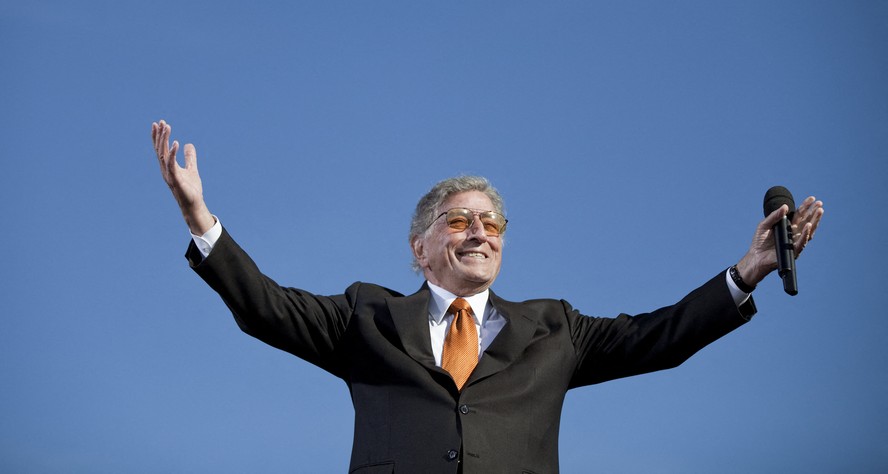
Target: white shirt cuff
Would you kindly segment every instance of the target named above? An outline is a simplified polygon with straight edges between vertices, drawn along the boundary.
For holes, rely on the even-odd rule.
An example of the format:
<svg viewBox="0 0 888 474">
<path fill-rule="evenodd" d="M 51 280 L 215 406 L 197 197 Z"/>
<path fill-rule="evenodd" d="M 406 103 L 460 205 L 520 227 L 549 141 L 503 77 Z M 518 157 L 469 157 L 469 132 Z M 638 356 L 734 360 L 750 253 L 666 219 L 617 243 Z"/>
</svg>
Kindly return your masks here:
<svg viewBox="0 0 888 474">
<path fill-rule="evenodd" d="M 749 299 L 750 295 L 749 293 L 746 293 L 739 289 L 733 280 L 730 276 L 730 272 L 729 270 L 725 272 L 725 276 L 729 290 L 733 298 L 735 303 L 738 307 L 745 303 Z"/>
<path fill-rule="evenodd" d="M 214 215 L 213 216 L 215 223 L 205 234 L 199 236 L 192 233 L 191 236 L 195 244 L 205 259 L 209 255 L 216 243 L 221 236 L 222 228 L 220 220 Z"/>
</svg>

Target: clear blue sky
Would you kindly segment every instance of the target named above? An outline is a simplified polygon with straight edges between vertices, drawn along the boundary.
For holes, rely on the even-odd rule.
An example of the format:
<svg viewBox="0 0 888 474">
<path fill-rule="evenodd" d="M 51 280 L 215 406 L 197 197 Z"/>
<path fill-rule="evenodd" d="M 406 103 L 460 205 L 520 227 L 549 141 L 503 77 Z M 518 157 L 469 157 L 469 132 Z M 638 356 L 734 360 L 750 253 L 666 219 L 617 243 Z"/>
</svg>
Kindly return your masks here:
<svg viewBox="0 0 888 474">
<path fill-rule="evenodd" d="M 789 298 L 773 275 L 754 293 L 760 311 L 752 323 L 718 341 L 677 369 L 574 390 L 567 397 L 560 437 L 563 473 L 885 472 L 888 468 L 888 319 L 885 312 L 888 150 L 888 1 L 355 2 L 0 1 L 0 136 L 3 142 L 0 322 L 0 471 L 29 473 L 284 472 L 346 472 L 351 445 L 352 409 L 344 382 L 240 333 L 221 300 L 188 268 L 183 256 L 189 235 L 157 168 L 149 137 L 151 121 L 167 118 L 180 142 L 196 143 L 207 203 L 265 272 L 283 284 L 332 295 L 358 279 L 413 293 L 423 281 L 410 271 L 406 231 L 415 200 L 440 178 L 462 173 L 486 174 L 505 195 L 510 226 L 497 293 L 508 299 L 563 297 L 588 315 L 639 313 L 669 304 L 742 257 L 761 214 L 762 195 L 773 184 L 787 185 L 799 201 L 811 193 L 826 202 L 825 223 L 798 265 L 800 294 Z"/>
</svg>

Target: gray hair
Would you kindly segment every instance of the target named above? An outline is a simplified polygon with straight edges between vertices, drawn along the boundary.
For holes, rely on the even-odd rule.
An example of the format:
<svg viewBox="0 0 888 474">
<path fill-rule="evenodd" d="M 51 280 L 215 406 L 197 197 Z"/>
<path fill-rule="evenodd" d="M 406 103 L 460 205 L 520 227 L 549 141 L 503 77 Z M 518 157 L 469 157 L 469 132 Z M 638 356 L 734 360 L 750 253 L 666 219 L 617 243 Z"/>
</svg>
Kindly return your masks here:
<svg viewBox="0 0 888 474">
<path fill-rule="evenodd" d="M 479 176 L 459 176 L 440 181 L 431 188 L 418 202 L 412 218 L 408 239 L 411 245 L 414 239 L 427 231 L 439 215 L 439 208 L 451 196 L 465 192 L 476 191 L 484 193 L 490 200 L 494 207 L 495 212 L 505 215 L 503 198 L 486 178 Z M 414 256 L 412 267 L 416 272 L 421 272 L 421 267 Z"/>
</svg>

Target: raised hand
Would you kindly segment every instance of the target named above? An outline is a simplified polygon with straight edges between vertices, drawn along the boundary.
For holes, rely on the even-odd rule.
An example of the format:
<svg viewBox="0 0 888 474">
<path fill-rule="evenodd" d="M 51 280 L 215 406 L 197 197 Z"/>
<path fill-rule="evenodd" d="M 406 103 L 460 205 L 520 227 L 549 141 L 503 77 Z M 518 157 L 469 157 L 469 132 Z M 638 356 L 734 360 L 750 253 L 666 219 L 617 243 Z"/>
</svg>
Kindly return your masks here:
<svg viewBox="0 0 888 474">
<path fill-rule="evenodd" d="M 754 286 L 766 276 L 777 268 L 777 263 L 773 232 L 773 226 L 789 212 L 788 206 L 784 205 L 774 211 L 760 222 L 756 229 L 749 251 L 737 265 L 738 270 L 743 280 L 748 284 Z M 812 239 L 824 213 L 823 204 L 810 195 L 795 212 L 791 223 L 793 230 L 793 242 L 796 257 L 798 257 Z"/>
<path fill-rule="evenodd" d="M 185 220 L 191 232 L 197 235 L 201 235 L 208 231 L 214 224 L 215 220 L 206 205 L 203 196 L 202 183 L 198 172 L 196 150 L 192 144 L 186 144 L 184 148 L 185 160 L 185 168 L 181 167 L 176 160 L 176 155 L 180 145 L 177 140 L 170 146 L 171 127 L 163 119 L 158 122 L 152 123 L 151 136 L 160 167 L 162 176 L 172 193 L 179 206 Z"/>
</svg>

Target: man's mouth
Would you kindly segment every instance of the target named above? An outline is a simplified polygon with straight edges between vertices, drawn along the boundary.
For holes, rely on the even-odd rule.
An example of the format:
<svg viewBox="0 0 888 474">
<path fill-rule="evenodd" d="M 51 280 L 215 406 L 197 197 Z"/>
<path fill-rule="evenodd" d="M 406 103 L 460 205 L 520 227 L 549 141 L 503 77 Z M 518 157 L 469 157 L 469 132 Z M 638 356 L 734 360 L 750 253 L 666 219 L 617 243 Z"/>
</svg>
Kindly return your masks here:
<svg viewBox="0 0 888 474">
<path fill-rule="evenodd" d="M 469 251 L 465 252 L 460 252 L 457 254 L 461 257 L 466 257 L 475 258 L 486 259 L 487 257 L 484 253 L 480 252 Z"/>
</svg>

